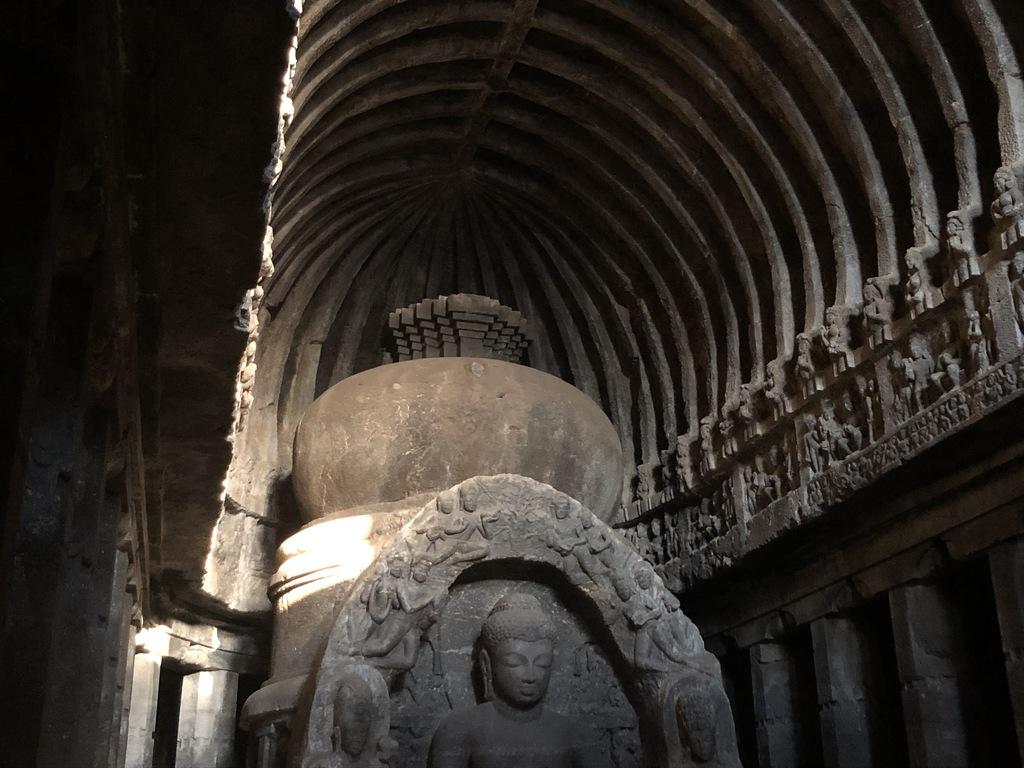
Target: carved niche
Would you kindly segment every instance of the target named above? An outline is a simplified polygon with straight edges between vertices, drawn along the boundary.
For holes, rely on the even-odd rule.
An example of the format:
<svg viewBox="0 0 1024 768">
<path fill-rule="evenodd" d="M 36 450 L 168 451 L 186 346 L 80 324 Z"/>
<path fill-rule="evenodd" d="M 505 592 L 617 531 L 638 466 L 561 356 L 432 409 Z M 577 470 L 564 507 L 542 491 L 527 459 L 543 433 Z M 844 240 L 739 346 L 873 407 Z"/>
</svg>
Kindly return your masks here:
<svg viewBox="0 0 1024 768">
<path fill-rule="evenodd" d="M 470 479 L 432 500 L 402 529 L 355 584 L 338 612 L 303 707 L 293 723 L 291 765 L 303 768 L 379 768 L 426 768 L 428 747 L 443 765 L 537 765 L 535 745 L 550 745 L 553 751 L 582 749 L 588 760 L 622 768 L 637 766 L 739 766 L 733 724 L 716 659 L 704 649 L 700 635 L 652 567 L 623 538 L 575 500 L 537 481 L 512 474 Z M 501 640 L 518 639 L 516 670 L 498 670 Z M 337 703 L 346 698 L 366 702 L 348 725 Z M 382 683 L 391 692 L 385 703 L 371 695 Z M 566 744 L 567 734 L 579 734 L 578 745 Z"/>
</svg>

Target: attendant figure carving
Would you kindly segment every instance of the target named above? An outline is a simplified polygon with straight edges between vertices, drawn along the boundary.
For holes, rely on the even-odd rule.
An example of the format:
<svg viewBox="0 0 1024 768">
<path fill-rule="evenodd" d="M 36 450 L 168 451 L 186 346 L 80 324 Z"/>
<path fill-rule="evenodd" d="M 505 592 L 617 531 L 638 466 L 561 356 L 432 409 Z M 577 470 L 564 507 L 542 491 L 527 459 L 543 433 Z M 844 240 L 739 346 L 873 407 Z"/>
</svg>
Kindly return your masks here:
<svg viewBox="0 0 1024 768">
<path fill-rule="evenodd" d="M 407 670 L 414 667 L 421 639 L 431 646 L 435 674 L 442 674 L 441 662 L 435 637 L 437 617 L 444 606 L 436 600 L 436 592 L 427 585 L 431 561 L 421 556 L 411 563 L 407 553 L 400 551 L 389 558 L 387 571 L 370 584 L 361 597 L 367 608 L 372 624 L 363 644 L 363 654 L 379 667 Z"/>
<path fill-rule="evenodd" d="M 596 732 L 577 721 L 546 708 L 545 704 L 557 647 L 556 628 L 535 597 L 525 594 L 512 594 L 497 601 L 484 623 L 481 632 L 480 666 L 487 701 L 468 710 L 456 711 L 443 720 L 432 737 L 429 750 L 429 768 L 599 768 L 607 762 Z"/>
<path fill-rule="evenodd" d="M 991 214 L 998 228 L 999 246 L 1004 250 L 1008 250 L 1024 236 L 1024 197 L 1016 175 L 1012 168 L 1004 166 L 995 171 L 994 181 L 996 197 L 991 206 Z"/>
<path fill-rule="evenodd" d="M 701 457 L 701 471 L 706 473 L 713 469 L 715 465 L 714 456 L 713 431 L 714 427 L 714 416 L 709 415 L 702 418 L 699 425 Z"/>
<path fill-rule="evenodd" d="M 873 378 L 858 377 L 856 383 L 865 422 L 866 440 L 869 445 L 874 443 L 876 439 L 876 416 L 878 397 L 878 390 L 877 381 Z"/>
<path fill-rule="evenodd" d="M 908 272 L 907 281 L 905 287 L 905 299 L 913 317 L 925 312 L 927 300 L 926 287 L 919 266 L 915 263 L 908 264 Z"/>
<path fill-rule="evenodd" d="M 1015 253 L 1009 269 L 1009 274 L 1011 282 L 1011 296 L 1016 320 L 1020 334 L 1024 337 L 1024 252 Z"/>
<path fill-rule="evenodd" d="M 834 425 L 831 440 L 832 454 L 835 460 L 841 460 L 846 458 L 861 449 L 863 445 L 863 435 L 856 425 L 848 423 L 842 423 L 835 419 L 833 410 L 833 421 Z M 854 409 L 850 395 L 846 393 L 843 398 L 843 406 L 846 414 L 853 415 Z"/>
<path fill-rule="evenodd" d="M 778 421 L 787 412 L 785 391 L 784 391 L 785 377 L 779 361 L 771 361 L 766 365 L 765 376 L 765 395 L 770 405 L 772 419 Z"/>
<path fill-rule="evenodd" d="M 822 454 L 824 447 L 818 436 L 817 421 L 813 415 L 805 414 L 802 419 L 802 440 L 804 461 L 813 475 L 820 472 L 822 468 Z"/>
<path fill-rule="evenodd" d="M 991 364 L 988 348 L 988 342 L 983 329 L 981 314 L 976 310 L 970 310 L 967 314 L 967 335 L 970 359 L 970 372 L 972 376 L 976 376 L 989 368 Z"/>
<path fill-rule="evenodd" d="M 721 443 L 723 456 L 729 456 L 735 453 L 738 448 L 735 432 L 735 420 L 734 415 L 739 403 L 733 401 L 729 401 L 723 407 L 721 411 L 721 417 L 718 423 L 718 429 L 722 439 Z"/>
<path fill-rule="evenodd" d="M 955 285 L 959 286 L 981 273 L 980 267 L 974 247 L 972 234 L 965 221 L 964 215 L 959 211 L 952 211 L 947 215 L 946 224 L 946 231 L 950 270 Z"/>
<path fill-rule="evenodd" d="M 485 558 L 489 551 L 489 541 L 491 534 L 487 526 L 498 521 L 498 515 L 481 516 L 476 510 L 476 500 L 471 494 L 462 492 L 461 490 L 455 494 L 438 496 L 437 507 L 440 514 L 438 524 L 417 530 L 421 535 L 425 535 L 428 541 L 426 551 L 435 564 L 450 559 L 456 562 L 468 562 Z"/>
<path fill-rule="evenodd" d="M 571 503 L 563 498 L 552 501 L 552 524 L 547 533 L 546 544 L 561 555 L 563 560 L 563 569 L 572 583 L 579 584 L 587 580 L 587 576 L 581 568 L 585 561 L 590 566 L 590 556 L 587 537 L 579 520 L 572 513 Z M 589 569 L 594 570 L 594 564 Z"/>
<path fill-rule="evenodd" d="M 891 339 L 891 329 L 894 308 L 892 299 L 889 293 L 890 279 L 878 276 L 867 279 L 863 291 L 863 314 L 866 327 L 873 344 Z"/>
<path fill-rule="evenodd" d="M 354 668 L 343 675 L 332 703 L 331 754 L 305 764 L 307 768 L 383 768 L 397 747 L 397 742 L 387 734 L 387 718 L 368 683 Z"/>
<path fill-rule="evenodd" d="M 910 392 L 913 413 L 922 411 L 927 405 L 926 399 L 931 377 L 935 370 L 935 363 L 928 349 L 926 340 L 921 336 L 915 335 L 910 338 L 910 357 L 903 359 L 904 377 Z"/>
<path fill-rule="evenodd" d="M 638 669 L 661 671 L 672 669 L 674 665 L 692 658 L 700 643 L 699 634 L 695 626 L 678 610 L 679 603 L 671 593 L 657 587 L 654 570 L 647 563 L 637 563 L 633 569 L 633 590 L 623 610 L 635 632 L 634 661 Z"/>
<path fill-rule="evenodd" d="M 961 381 L 961 370 L 959 361 L 951 352 L 942 352 L 938 360 L 938 369 L 931 377 L 932 383 L 939 397 L 959 386 Z"/>
<path fill-rule="evenodd" d="M 834 370 L 838 373 L 847 369 L 853 362 L 851 347 L 850 314 L 849 308 L 839 305 L 828 307 L 825 311 L 825 324 L 822 330 L 822 340 L 826 350 L 833 361 Z"/>
<path fill-rule="evenodd" d="M 798 376 L 802 382 L 805 396 L 812 394 L 818 387 L 816 368 L 813 358 L 813 339 L 807 334 L 799 334 L 796 338 L 797 348 L 794 366 Z"/>
</svg>

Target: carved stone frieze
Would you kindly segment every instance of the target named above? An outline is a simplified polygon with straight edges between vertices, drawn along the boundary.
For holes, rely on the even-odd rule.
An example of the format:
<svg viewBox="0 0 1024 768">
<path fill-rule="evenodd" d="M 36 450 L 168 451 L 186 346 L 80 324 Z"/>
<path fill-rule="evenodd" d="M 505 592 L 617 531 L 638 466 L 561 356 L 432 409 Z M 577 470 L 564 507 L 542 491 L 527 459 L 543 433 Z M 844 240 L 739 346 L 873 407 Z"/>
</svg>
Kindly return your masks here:
<svg viewBox="0 0 1024 768">
<path fill-rule="evenodd" d="M 715 413 L 704 415 L 688 433 L 678 438 L 671 472 L 662 457 L 656 492 L 623 512 L 627 521 L 656 511 L 678 497 L 713 496 L 731 474 L 738 489 L 736 503 L 741 513 L 763 509 L 771 474 L 766 457 L 771 445 L 781 452 L 795 484 L 801 466 L 805 479 L 867 447 L 1008 356 L 1018 354 L 1024 345 L 1024 251 L 1011 255 L 1008 265 L 997 250 L 981 256 L 973 253 L 969 212 L 955 211 L 947 217 L 950 266 L 944 288 L 949 300 L 937 304 L 940 293 L 928 275 L 937 265 L 924 263 L 926 255 L 938 255 L 933 246 L 909 249 L 903 306 L 894 294 L 900 290 L 896 273 L 872 278 L 865 283 L 863 308 L 830 307 L 825 327 L 798 334 L 792 358 L 772 360 Z M 1003 220 L 1024 211 L 1024 193 L 1007 178 L 996 206 Z M 851 332 L 859 312 L 863 316 L 864 339 Z"/>
<path fill-rule="evenodd" d="M 744 525 L 737 523 L 732 530 L 721 531 L 701 520 L 695 508 L 678 513 L 687 526 L 685 540 L 689 551 L 679 561 L 679 576 L 684 584 L 709 578 L 720 568 L 740 557 L 757 549 L 804 520 L 819 516 L 943 439 L 1024 393 L 1024 356 L 991 367 L 969 381 L 960 381 L 960 368 L 942 353 L 928 375 L 930 383 L 939 381 L 949 389 L 924 402 L 922 409 L 902 421 L 896 429 L 872 442 L 864 431 L 863 448 L 854 448 L 856 439 L 830 455 L 805 482 L 765 505 L 757 503 L 756 496 L 767 494 L 755 469 L 743 476 L 754 488 L 752 499 L 747 491 L 748 522 Z M 818 419 L 808 416 L 808 429 L 819 429 L 819 436 L 826 434 L 840 436 L 836 425 L 842 422 L 834 411 L 823 410 L 824 429 L 820 429 Z M 944 362 L 954 367 L 948 372 L 942 369 Z M 848 413 L 845 404 L 838 412 Z M 861 421 L 860 428 L 866 431 L 867 427 Z"/>
</svg>

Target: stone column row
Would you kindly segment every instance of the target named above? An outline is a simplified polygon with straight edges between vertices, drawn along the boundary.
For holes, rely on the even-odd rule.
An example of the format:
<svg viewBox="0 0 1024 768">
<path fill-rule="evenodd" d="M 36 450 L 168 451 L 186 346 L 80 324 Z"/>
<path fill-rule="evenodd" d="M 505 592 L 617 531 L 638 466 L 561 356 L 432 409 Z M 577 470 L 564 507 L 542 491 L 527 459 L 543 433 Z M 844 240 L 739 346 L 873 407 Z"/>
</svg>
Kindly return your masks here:
<svg viewBox="0 0 1024 768">
<path fill-rule="evenodd" d="M 235 740 L 238 674 L 230 671 L 200 671 L 183 677 L 179 704 L 175 768 L 233 768 Z M 154 652 L 136 653 L 126 738 L 125 768 L 152 768 L 162 656 Z"/>
<path fill-rule="evenodd" d="M 966 768 L 995 760 L 991 723 L 996 713 L 988 712 L 965 635 L 963 608 L 951 586 L 933 583 L 912 583 L 892 589 L 888 597 L 903 725 L 901 734 L 893 685 L 887 697 L 885 688 L 887 669 L 881 634 L 865 616 L 828 616 L 810 624 L 815 701 L 808 702 L 807 678 L 810 668 L 805 641 L 764 642 L 751 647 L 750 657 L 758 763 L 761 768 L 823 764 L 829 768 L 864 768 L 906 763 L 915 768 Z M 995 547 L 988 555 L 1019 751 L 1024 765 L 1024 538 Z"/>
</svg>

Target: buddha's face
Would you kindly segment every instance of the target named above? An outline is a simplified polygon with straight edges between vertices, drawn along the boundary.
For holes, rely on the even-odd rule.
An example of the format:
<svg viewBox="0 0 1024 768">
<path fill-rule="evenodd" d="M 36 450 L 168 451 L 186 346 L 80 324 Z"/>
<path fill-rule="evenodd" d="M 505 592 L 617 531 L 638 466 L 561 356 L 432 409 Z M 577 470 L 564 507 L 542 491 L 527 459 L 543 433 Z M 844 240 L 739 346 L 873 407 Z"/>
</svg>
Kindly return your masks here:
<svg viewBox="0 0 1024 768">
<path fill-rule="evenodd" d="M 513 639 L 502 640 L 493 651 L 486 651 L 485 666 L 489 667 L 492 687 L 495 696 L 508 704 L 518 708 L 532 708 L 543 700 L 549 684 L 554 653 L 553 643 L 547 639 L 529 641 Z"/>
</svg>

